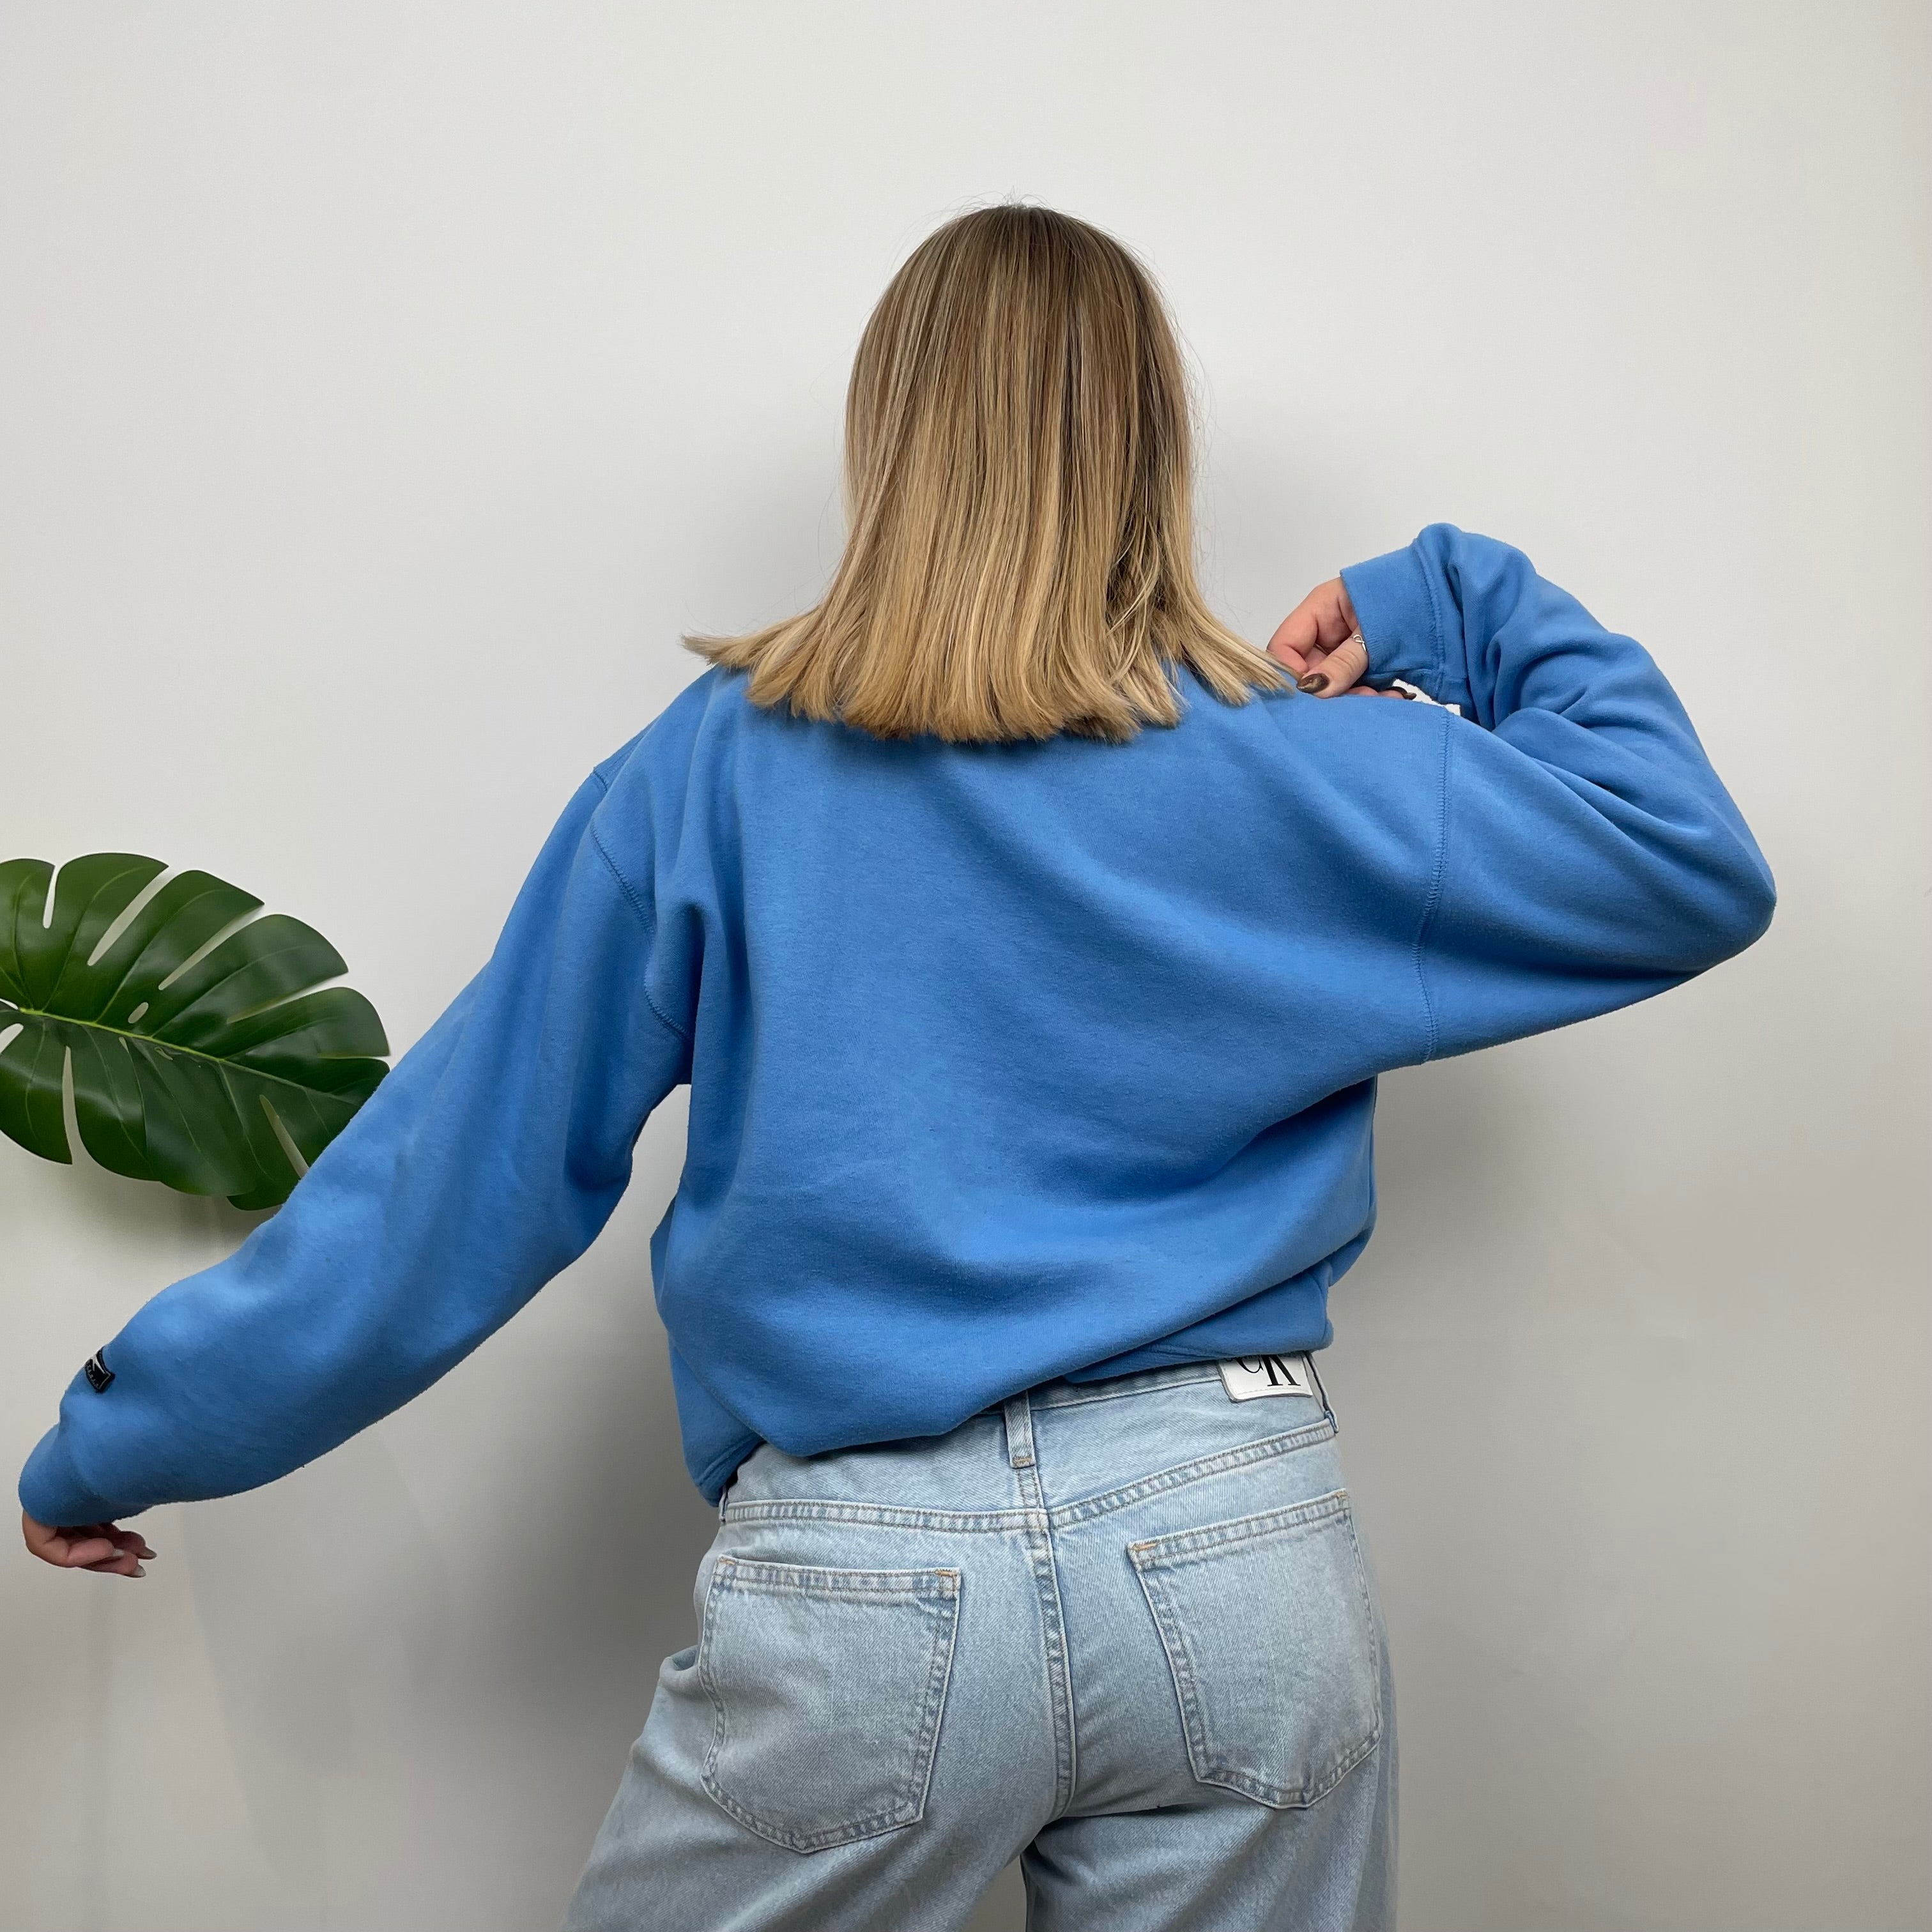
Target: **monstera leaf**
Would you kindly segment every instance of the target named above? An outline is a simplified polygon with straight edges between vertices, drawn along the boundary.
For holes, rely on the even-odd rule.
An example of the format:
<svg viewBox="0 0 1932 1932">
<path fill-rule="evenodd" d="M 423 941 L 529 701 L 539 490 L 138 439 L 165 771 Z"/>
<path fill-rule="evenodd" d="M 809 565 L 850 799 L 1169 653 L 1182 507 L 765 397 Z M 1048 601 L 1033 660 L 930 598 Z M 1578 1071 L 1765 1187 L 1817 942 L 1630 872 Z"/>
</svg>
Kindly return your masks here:
<svg viewBox="0 0 1932 1932">
<path fill-rule="evenodd" d="M 284 1138 L 311 1163 L 383 1078 L 388 1046 L 374 1008 L 357 992 L 317 984 L 344 973 L 345 962 L 321 935 L 295 919 L 272 914 L 241 926 L 204 953 L 208 942 L 262 902 L 203 872 L 187 871 L 168 879 L 116 933 L 115 924 L 166 867 L 151 857 L 96 853 L 62 866 L 49 916 L 50 863 L 32 859 L 0 862 L 0 1131 L 45 1159 L 71 1161 L 63 1110 L 63 1066 L 71 1055 L 76 1118 L 83 1146 L 105 1168 L 197 1195 L 224 1194 L 238 1208 L 270 1207 L 285 1199 L 298 1176 Z"/>
</svg>

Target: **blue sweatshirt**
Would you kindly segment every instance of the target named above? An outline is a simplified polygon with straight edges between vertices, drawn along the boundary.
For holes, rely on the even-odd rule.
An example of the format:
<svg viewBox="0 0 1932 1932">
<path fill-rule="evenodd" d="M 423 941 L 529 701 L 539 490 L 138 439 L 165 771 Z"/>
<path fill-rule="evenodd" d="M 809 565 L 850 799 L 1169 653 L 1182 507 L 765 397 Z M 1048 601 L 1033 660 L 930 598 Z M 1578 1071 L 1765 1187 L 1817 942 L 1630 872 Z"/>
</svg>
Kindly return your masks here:
<svg viewBox="0 0 1932 1932">
<path fill-rule="evenodd" d="M 881 739 L 748 704 L 743 674 L 710 668 L 580 788 L 536 861 L 493 956 L 292 1192 L 231 1257 L 158 1294 L 104 1347 L 105 1390 L 77 1373 L 21 1480 L 22 1505 L 40 1520 L 76 1525 L 259 1486 L 326 1452 L 444 1375 L 592 1243 L 625 1190 L 640 1126 L 676 1084 L 692 1086 L 686 1163 L 650 1247 L 689 1474 L 710 1502 L 760 1438 L 794 1454 L 944 1432 L 994 1401 L 1054 1376 L 1090 1380 L 1156 1365 L 1328 1344 L 1328 1291 L 1363 1250 L 1376 1216 L 1371 1133 L 1377 1074 L 1573 1023 L 1666 990 L 1748 946 L 1771 919 L 1773 878 L 1672 688 L 1640 644 L 1606 630 L 1510 547 L 1444 525 L 1344 574 L 1379 682 L 1400 677 L 1462 709 L 1279 692 L 1228 706 L 1182 670 L 1183 720 L 1118 746 L 1076 737 L 993 746 Z"/>
</svg>

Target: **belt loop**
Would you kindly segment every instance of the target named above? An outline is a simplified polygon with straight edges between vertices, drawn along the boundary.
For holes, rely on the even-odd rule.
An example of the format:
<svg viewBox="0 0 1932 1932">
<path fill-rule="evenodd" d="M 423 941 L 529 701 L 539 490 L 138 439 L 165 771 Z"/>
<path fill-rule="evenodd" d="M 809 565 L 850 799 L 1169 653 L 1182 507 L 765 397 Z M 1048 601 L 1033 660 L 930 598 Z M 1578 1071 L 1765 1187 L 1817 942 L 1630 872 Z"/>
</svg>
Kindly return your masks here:
<svg viewBox="0 0 1932 1932">
<path fill-rule="evenodd" d="M 1030 1397 L 1027 1391 L 1022 1391 L 1006 1399 L 1004 1405 L 1006 1436 L 1010 1465 L 1015 1468 L 1031 1467 L 1036 1461 Z"/>
<path fill-rule="evenodd" d="M 1304 1358 L 1317 1390 L 1320 1395 L 1326 1415 L 1332 1427 L 1339 1431 L 1339 1425 L 1315 1362 L 1315 1351 L 1304 1352 Z"/>
</svg>

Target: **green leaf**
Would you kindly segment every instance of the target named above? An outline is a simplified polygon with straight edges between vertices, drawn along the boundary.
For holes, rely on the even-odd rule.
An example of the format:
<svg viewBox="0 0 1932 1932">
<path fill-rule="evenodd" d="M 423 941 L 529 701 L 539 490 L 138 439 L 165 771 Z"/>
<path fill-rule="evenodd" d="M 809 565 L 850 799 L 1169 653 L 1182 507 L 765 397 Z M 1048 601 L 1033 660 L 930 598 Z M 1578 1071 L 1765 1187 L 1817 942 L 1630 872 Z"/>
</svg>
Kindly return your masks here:
<svg viewBox="0 0 1932 1932">
<path fill-rule="evenodd" d="M 374 1008 L 346 986 L 318 986 L 346 970 L 335 949 L 308 925 L 279 914 L 251 919 L 197 958 L 200 949 L 262 902 L 201 871 L 168 878 L 99 955 L 100 940 L 166 868 L 140 855 L 96 853 L 62 866 L 47 916 L 53 866 L 36 859 L 0 862 L 0 1131 L 44 1159 L 71 1161 L 62 1108 L 63 1070 L 71 1054 L 76 1122 L 86 1150 L 104 1167 L 196 1195 L 225 1194 L 238 1208 L 267 1208 L 284 1201 L 298 1178 L 277 1127 L 311 1164 L 382 1078 L 388 1044 Z"/>
</svg>

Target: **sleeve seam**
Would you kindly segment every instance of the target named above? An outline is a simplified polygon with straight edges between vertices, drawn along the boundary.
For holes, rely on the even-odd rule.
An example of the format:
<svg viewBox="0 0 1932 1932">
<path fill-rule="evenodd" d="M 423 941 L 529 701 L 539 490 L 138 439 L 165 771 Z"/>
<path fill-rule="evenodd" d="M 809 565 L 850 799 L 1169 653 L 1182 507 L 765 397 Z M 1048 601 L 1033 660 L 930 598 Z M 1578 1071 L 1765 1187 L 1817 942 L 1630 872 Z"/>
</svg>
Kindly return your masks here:
<svg viewBox="0 0 1932 1932">
<path fill-rule="evenodd" d="M 1446 686 L 1447 655 L 1444 628 L 1432 574 L 1423 559 L 1418 544 L 1411 544 L 1409 554 L 1421 579 L 1424 597 L 1430 614 L 1433 661 L 1432 677 L 1435 688 L 1434 694 L 1438 698 Z"/>
<path fill-rule="evenodd" d="M 1445 876 L 1449 773 L 1452 737 L 1446 712 L 1442 718 L 1441 781 L 1437 848 L 1433 874 L 1418 926 L 1414 950 L 1414 964 L 1426 1021 L 1425 1050 L 1422 1064 L 1433 1059 L 1440 1042 L 1437 1018 L 1428 990 L 1424 964 L 1426 943 L 1441 900 Z"/>
<path fill-rule="evenodd" d="M 606 847 L 594 820 L 589 828 L 592 843 L 605 864 L 647 935 L 655 932 L 655 920 L 646 909 L 634 886 L 618 866 Z M 640 987 L 649 1009 L 662 1024 L 688 1047 L 691 1043 L 689 1034 L 664 1013 L 645 981 Z"/>
</svg>

